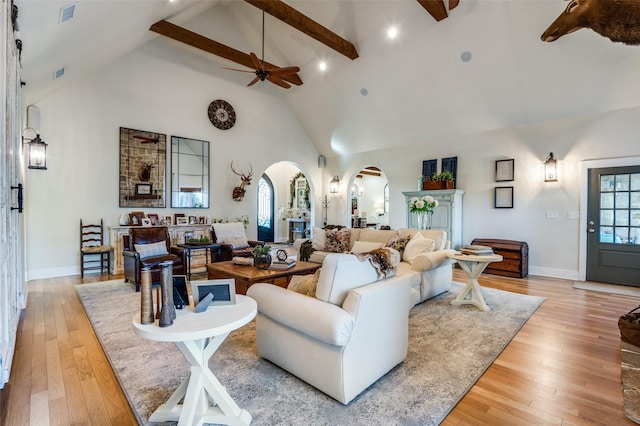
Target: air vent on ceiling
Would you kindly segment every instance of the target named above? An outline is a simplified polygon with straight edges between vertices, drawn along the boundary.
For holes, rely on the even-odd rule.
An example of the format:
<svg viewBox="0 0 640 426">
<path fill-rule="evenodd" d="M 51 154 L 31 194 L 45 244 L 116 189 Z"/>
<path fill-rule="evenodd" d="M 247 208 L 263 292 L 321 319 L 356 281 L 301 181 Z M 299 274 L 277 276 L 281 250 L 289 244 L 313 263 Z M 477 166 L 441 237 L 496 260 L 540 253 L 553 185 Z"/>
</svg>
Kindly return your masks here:
<svg viewBox="0 0 640 426">
<path fill-rule="evenodd" d="M 60 9 L 60 13 L 59 20 L 60 23 L 67 21 L 73 18 L 74 14 L 75 6 L 75 4 L 71 4 L 73 5 L 70 5 Z"/>
<path fill-rule="evenodd" d="M 59 69 L 54 72 L 54 80 L 59 78 L 63 76 L 65 72 L 65 68 L 64 67 Z"/>
</svg>

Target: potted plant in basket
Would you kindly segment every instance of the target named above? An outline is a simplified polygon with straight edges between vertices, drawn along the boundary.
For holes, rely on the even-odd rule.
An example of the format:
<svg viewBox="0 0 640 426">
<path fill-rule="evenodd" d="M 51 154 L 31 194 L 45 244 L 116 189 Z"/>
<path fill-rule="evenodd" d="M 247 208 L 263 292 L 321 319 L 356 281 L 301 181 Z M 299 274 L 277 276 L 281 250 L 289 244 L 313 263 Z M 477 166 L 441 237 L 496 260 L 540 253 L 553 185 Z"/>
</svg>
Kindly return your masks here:
<svg viewBox="0 0 640 426">
<path fill-rule="evenodd" d="M 453 173 L 450 171 L 446 170 L 435 174 L 428 180 L 423 181 L 422 190 L 427 190 L 454 189 L 455 185 Z"/>
<path fill-rule="evenodd" d="M 272 259 L 271 254 L 271 246 L 264 244 L 266 245 L 259 245 L 254 247 L 253 252 L 254 262 L 254 266 L 259 269 L 267 269 L 270 267 Z"/>
</svg>

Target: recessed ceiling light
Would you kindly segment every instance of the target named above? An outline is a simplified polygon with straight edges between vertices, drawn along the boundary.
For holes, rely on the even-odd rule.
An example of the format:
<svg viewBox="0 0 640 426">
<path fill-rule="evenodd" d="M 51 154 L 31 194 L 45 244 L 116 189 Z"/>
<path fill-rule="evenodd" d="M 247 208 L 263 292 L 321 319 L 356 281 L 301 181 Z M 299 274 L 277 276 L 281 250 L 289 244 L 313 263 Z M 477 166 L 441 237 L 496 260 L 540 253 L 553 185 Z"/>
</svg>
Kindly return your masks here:
<svg viewBox="0 0 640 426">
<path fill-rule="evenodd" d="M 388 29 L 387 34 L 388 38 L 393 39 L 397 36 L 397 29 L 394 27 L 392 27 Z"/>
<path fill-rule="evenodd" d="M 322 71 L 326 71 L 327 67 L 327 66 L 326 62 L 322 61 L 319 64 L 319 69 Z"/>
<path fill-rule="evenodd" d="M 366 88 L 362 88 L 360 91 L 361 95 L 363 96 L 367 96 L 368 94 L 368 90 Z"/>
<path fill-rule="evenodd" d="M 466 51 L 462 53 L 460 57 L 463 62 L 468 62 L 472 59 L 472 55 L 471 52 L 467 51 Z"/>
<path fill-rule="evenodd" d="M 64 7 L 60 9 L 59 22 L 61 23 L 69 20 L 73 18 L 75 9 L 75 4 L 71 4 L 71 5 Z"/>
</svg>

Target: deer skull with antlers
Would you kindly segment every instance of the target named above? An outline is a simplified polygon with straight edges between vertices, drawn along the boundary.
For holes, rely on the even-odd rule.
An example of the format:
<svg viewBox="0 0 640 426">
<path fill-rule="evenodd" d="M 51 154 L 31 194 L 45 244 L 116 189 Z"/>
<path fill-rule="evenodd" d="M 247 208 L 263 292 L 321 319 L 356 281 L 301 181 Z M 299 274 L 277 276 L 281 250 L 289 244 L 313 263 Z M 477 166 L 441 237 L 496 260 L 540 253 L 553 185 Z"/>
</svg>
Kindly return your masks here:
<svg viewBox="0 0 640 426">
<path fill-rule="evenodd" d="M 246 174 L 243 172 L 239 173 L 234 169 L 233 164 L 233 160 L 231 164 L 231 169 L 233 173 L 241 177 L 241 185 L 233 189 L 233 201 L 242 201 L 244 197 L 245 193 L 245 189 L 243 188 L 247 185 L 250 185 L 253 173 L 251 163 L 250 166 L 250 170 L 248 174 Z"/>
</svg>

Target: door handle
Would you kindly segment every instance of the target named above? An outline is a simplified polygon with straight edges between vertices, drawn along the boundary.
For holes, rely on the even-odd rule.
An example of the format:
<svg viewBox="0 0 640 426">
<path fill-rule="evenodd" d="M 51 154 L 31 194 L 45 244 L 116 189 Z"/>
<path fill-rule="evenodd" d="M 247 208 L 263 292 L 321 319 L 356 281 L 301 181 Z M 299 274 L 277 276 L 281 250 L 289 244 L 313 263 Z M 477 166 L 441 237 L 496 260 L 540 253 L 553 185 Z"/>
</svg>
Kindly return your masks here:
<svg viewBox="0 0 640 426">
<path fill-rule="evenodd" d="M 18 214 L 23 212 L 23 186 L 20 182 L 17 186 L 11 186 L 11 190 L 17 189 L 18 193 L 17 197 L 18 207 L 11 207 L 11 210 L 18 210 Z"/>
<path fill-rule="evenodd" d="M 590 233 L 594 233 L 595 232 L 594 228 L 589 228 L 588 231 Z"/>
</svg>

